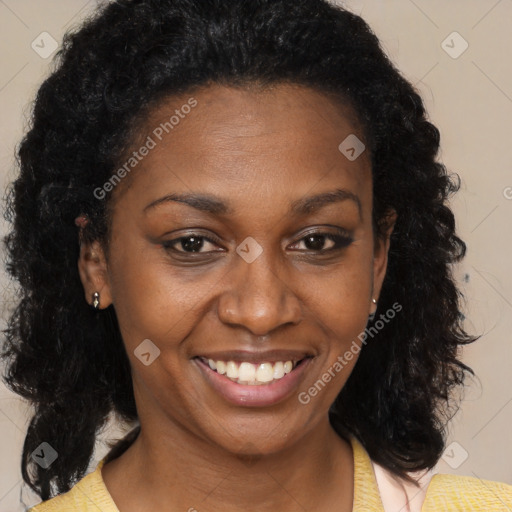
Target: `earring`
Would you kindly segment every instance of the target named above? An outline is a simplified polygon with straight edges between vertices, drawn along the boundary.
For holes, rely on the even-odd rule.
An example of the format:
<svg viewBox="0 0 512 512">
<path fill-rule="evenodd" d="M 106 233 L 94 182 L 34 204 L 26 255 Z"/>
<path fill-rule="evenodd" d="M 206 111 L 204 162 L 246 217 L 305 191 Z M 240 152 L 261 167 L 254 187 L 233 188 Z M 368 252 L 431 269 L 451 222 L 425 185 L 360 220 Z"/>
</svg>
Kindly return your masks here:
<svg viewBox="0 0 512 512">
<path fill-rule="evenodd" d="M 369 320 L 372 321 L 374 319 L 376 312 L 374 312 L 369 315 Z M 377 304 L 377 302 L 375 298 L 372 298 L 372 302 L 373 304 Z"/>
<path fill-rule="evenodd" d="M 100 300 L 100 296 L 98 292 L 94 292 L 93 295 L 93 301 L 92 306 L 93 304 L 94 309 L 98 310 L 99 308 Z"/>
</svg>

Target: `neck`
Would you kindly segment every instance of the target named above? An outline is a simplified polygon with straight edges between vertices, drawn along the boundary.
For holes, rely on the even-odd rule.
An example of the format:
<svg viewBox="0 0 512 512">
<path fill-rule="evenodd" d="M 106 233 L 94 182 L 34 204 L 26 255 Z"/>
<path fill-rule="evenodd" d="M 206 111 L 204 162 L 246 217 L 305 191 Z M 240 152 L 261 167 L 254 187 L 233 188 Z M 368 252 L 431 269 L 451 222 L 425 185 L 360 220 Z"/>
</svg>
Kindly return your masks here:
<svg viewBox="0 0 512 512">
<path fill-rule="evenodd" d="M 135 442 L 120 456 L 104 466 L 102 473 L 106 485 L 121 512 L 146 509 L 186 510 L 236 512 L 257 507 L 260 512 L 317 510 L 343 512 L 352 510 L 354 475 L 353 456 L 350 444 L 335 433 L 327 418 L 295 444 L 277 453 L 260 456 L 256 454 L 243 458 L 211 444 L 175 424 L 171 430 L 162 431 L 162 422 L 145 422 Z"/>
</svg>

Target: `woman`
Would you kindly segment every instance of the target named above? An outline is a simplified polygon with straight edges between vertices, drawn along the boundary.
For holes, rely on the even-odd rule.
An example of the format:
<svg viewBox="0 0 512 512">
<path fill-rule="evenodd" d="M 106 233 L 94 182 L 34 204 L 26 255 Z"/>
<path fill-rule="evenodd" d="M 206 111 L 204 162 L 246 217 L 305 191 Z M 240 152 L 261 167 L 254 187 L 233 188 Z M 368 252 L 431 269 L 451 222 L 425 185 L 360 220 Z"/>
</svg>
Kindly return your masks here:
<svg viewBox="0 0 512 512">
<path fill-rule="evenodd" d="M 10 208 L 13 229 L 7 239 L 10 272 L 20 283 L 23 296 L 7 330 L 8 385 L 36 406 L 23 448 L 22 475 L 44 502 L 31 511 L 247 510 L 324 511 L 441 510 L 500 510 L 512 505 L 512 485 L 430 473 L 444 449 L 445 427 L 456 405 L 449 397 L 470 369 L 457 359 L 458 348 L 477 339 L 464 332 L 451 265 L 464 257 L 465 245 L 455 233 L 454 216 L 445 201 L 458 185 L 436 159 L 440 132 L 427 120 L 421 98 L 385 57 L 375 36 L 361 18 L 321 0 L 121 0 L 109 3 L 76 33 L 66 37 L 57 68 L 39 89 L 31 127 L 20 148 L 20 174 L 11 191 Z M 111 412 L 138 425 L 85 477 L 97 435 Z"/>
</svg>

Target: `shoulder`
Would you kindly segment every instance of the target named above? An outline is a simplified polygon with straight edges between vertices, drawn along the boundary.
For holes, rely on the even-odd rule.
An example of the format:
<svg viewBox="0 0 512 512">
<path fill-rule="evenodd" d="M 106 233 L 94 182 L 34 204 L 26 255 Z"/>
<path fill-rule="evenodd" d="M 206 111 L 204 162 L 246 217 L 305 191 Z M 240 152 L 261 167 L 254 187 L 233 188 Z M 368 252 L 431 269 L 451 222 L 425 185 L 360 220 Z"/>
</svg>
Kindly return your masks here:
<svg viewBox="0 0 512 512">
<path fill-rule="evenodd" d="M 512 485 L 468 476 L 463 476 L 437 473 L 433 476 L 428 487 L 422 512 L 438 512 L 439 510 L 469 512 L 494 512 L 512 510 Z"/>
<path fill-rule="evenodd" d="M 99 509 L 103 512 L 119 512 L 105 486 L 101 476 L 101 470 L 104 460 L 102 460 L 94 471 L 85 476 L 67 492 L 54 497 L 35 506 L 29 509 L 28 512 L 98 512 Z"/>
</svg>

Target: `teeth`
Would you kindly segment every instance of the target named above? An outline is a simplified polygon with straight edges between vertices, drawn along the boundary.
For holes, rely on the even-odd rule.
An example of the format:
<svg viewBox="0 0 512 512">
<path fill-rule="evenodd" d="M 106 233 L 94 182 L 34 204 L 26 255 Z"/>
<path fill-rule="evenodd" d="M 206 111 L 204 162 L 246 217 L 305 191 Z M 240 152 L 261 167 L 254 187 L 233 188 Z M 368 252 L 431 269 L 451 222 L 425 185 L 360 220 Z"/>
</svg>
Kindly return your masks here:
<svg viewBox="0 0 512 512">
<path fill-rule="evenodd" d="M 222 375 L 226 375 L 229 378 L 240 384 L 249 385 L 255 385 L 267 383 L 283 378 L 287 374 L 291 372 L 298 362 L 289 361 L 278 361 L 273 364 L 269 362 L 260 363 L 256 365 L 248 362 L 242 362 L 238 363 L 233 361 L 215 361 L 208 358 L 208 364 L 211 369 Z"/>
<path fill-rule="evenodd" d="M 226 376 L 233 379 L 238 379 L 238 374 L 239 374 L 237 365 L 232 361 L 230 361 L 226 363 Z"/>
<path fill-rule="evenodd" d="M 274 370 L 271 363 L 263 363 L 258 366 L 258 367 L 256 371 L 256 380 L 260 382 L 269 382 L 273 380 L 274 378 Z"/>
<path fill-rule="evenodd" d="M 284 363 L 280 362 L 276 362 L 274 366 L 273 374 L 273 378 L 275 379 L 279 379 L 283 377 L 285 375 L 284 368 Z"/>
<path fill-rule="evenodd" d="M 222 361 L 217 361 L 216 366 L 217 366 L 216 371 L 220 374 L 222 375 L 226 373 L 226 364 Z"/>
<path fill-rule="evenodd" d="M 242 362 L 238 370 L 238 379 L 242 381 L 254 381 L 256 376 L 256 369 L 254 365 L 246 362 Z"/>
</svg>

